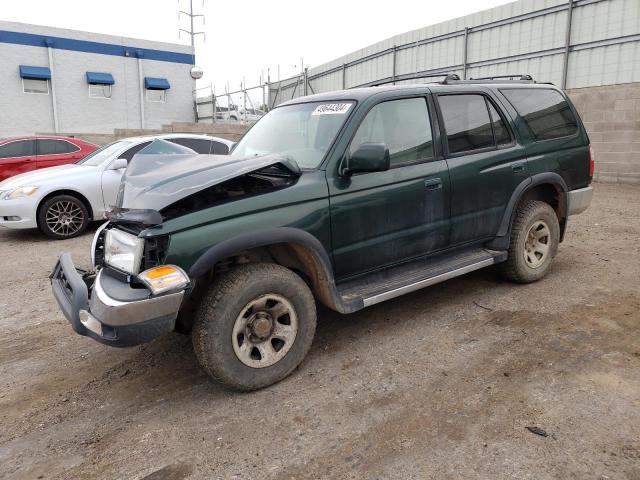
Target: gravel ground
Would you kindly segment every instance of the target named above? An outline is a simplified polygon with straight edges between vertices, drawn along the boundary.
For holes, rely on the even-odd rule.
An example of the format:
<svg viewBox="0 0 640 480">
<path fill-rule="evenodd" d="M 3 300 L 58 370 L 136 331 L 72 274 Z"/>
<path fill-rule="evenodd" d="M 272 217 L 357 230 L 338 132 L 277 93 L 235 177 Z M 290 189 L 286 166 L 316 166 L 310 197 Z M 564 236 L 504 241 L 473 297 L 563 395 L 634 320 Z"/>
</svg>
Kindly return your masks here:
<svg viewBox="0 0 640 480">
<path fill-rule="evenodd" d="M 0 478 L 275 479 L 303 478 L 370 479 L 480 478 L 493 479 L 640 479 L 640 187 L 598 184 L 592 209 L 572 220 L 550 276 L 535 284 L 520 286 L 503 281 L 490 268 L 348 315 L 321 310 L 316 340 L 306 361 L 291 377 L 272 387 L 250 394 L 233 393 L 212 382 L 197 366 L 188 337 L 175 333 L 143 346 L 127 349 L 113 349 L 74 334 L 56 307 L 46 278 L 60 251 L 71 250 L 78 264 L 86 266 L 92 233 L 71 241 L 50 242 L 37 233 L 0 230 Z M 536 425 L 548 434 L 545 438 L 525 429 Z"/>
</svg>

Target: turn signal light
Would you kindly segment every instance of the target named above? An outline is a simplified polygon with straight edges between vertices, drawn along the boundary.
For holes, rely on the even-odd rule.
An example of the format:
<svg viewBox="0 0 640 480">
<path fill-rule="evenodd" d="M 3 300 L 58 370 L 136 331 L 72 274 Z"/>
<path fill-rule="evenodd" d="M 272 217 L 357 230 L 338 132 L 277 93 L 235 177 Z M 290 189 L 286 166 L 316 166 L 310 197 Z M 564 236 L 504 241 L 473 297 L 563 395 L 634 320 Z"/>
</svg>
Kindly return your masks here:
<svg viewBox="0 0 640 480">
<path fill-rule="evenodd" d="M 186 287 L 189 283 L 189 278 L 185 272 L 179 267 L 172 265 L 163 265 L 143 271 L 138 277 L 155 295 L 169 291 Z"/>
</svg>

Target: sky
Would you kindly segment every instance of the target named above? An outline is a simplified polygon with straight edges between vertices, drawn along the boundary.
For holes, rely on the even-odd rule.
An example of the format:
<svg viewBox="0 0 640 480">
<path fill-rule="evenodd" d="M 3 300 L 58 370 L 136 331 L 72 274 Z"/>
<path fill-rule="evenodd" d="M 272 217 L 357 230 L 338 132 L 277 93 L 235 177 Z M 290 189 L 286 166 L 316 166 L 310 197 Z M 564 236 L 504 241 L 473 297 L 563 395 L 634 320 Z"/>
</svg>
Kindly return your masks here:
<svg viewBox="0 0 640 480">
<path fill-rule="evenodd" d="M 193 0 L 194 13 L 205 13 L 205 23 L 199 18 L 195 19 L 195 30 L 206 32 L 196 38 L 196 62 L 205 72 L 197 87 L 208 90 L 211 83 L 219 94 L 228 86 L 231 91 L 239 89 L 242 81 L 248 87 L 258 85 L 263 74 L 265 78 L 269 68 L 272 81 L 277 79 L 279 65 L 281 79 L 300 72 L 302 63 L 311 68 L 394 35 L 508 3 L 504 0 L 397 0 L 382 2 L 359 0 L 268 1 L 248 0 L 243 1 Z M 19 0 L 2 0 L 0 19 L 173 43 L 191 43 L 187 35 L 178 36 L 178 28 L 189 29 L 189 18 L 178 14 L 179 9 L 189 11 L 189 0 Z"/>
</svg>

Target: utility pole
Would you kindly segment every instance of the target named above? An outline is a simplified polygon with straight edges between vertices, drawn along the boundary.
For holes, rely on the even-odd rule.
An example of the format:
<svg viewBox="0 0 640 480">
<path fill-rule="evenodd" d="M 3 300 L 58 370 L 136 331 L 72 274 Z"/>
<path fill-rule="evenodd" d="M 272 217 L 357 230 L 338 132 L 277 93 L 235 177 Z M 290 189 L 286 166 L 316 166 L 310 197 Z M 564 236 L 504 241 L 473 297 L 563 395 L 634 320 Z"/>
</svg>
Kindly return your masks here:
<svg viewBox="0 0 640 480">
<path fill-rule="evenodd" d="M 183 32 L 190 36 L 191 44 L 192 47 L 195 47 L 195 37 L 198 35 L 203 35 L 206 42 L 206 33 L 203 31 L 194 31 L 194 19 L 198 17 L 202 17 L 203 26 L 205 22 L 205 18 L 204 14 L 194 14 L 193 5 L 193 0 L 189 0 L 189 12 L 179 10 L 178 17 L 181 13 L 189 17 L 190 25 L 190 30 L 179 28 L 179 34 Z M 203 1 L 203 7 L 204 5 L 204 0 Z"/>
<path fill-rule="evenodd" d="M 193 8 L 193 0 L 189 0 L 189 12 L 179 10 L 178 15 L 178 21 L 180 21 L 180 14 L 183 14 L 189 17 L 190 29 L 188 30 L 180 28 L 178 29 L 179 39 L 181 33 L 184 32 L 190 36 L 191 46 L 193 51 L 192 66 L 190 73 L 193 80 L 192 96 L 193 98 L 194 120 L 197 124 L 198 120 L 197 96 L 196 83 L 197 79 L 202 78 L 203 74 L 202 69 L 195 66 L 195 37 L 202 34 L 206 42 L 206 33 L 202 31 L 195 32 L 194 27 L 194 19 L 197 17 L 201 17 L 204 26 L 205 20 L 204 14 L 195 14 Z M 213 98 L 212 96 L 212 110 L 213 108 Z M 202 0 L 203 6 L 204 8 L 204 0 Z M 178 5 L 180 4 L 180 0 L 178 0 Z"/>
</svg>

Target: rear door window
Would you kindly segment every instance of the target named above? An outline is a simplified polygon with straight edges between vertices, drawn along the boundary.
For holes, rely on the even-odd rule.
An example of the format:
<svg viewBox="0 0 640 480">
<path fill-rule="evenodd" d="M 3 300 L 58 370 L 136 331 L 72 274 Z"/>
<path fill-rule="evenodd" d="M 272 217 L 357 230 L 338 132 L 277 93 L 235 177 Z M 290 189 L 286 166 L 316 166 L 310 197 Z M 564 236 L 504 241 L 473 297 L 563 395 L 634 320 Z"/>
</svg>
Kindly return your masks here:
<svg viewBox="0 0 640 480">
<path fill-rule="evenodd" d="M 493 104 L 489 101 L 487 101 L 492 122 L 492 126 L 495 138 L 495 142 L 497 146 L 512 144 L 512 140 L 510 134 L 503 117 L 502 117 Z"/>
<path fill-rule="evenodd" d="M 212 153 L 218 155 L 225 155 L 229 153 L 229 147 L 225 144 L 220 142 L 212 141 L 213 150 Z"/>
<path fill-rule="evenodd" d="M 502 89 L 501 92 L 513 106 L 521 117 L 536 140 L 546 140 L 574 135 L 578 129 L 577 121 L 568 103 L 559 91 L 551 89 L 529 88 Z"/>
<path fill-rule="evenodd" d="M 438 96 L 438 101 L 445 126 L 450 155 L 495 146 L 492 129 L 491 120 L 483 94 L 471 94 L 455 95 L 444 95 Z"/>
<path fill-rule="evenodd" d="M 37 142 L 38 155 L 44 156 L 47 155 L 52 155 L 72 153 L 80 150 L 80 148 L 73 144 L 69 142 L 63 140 L 49 139 L 38 139 Z"/>
<path fill-rule="evenodd" d="M 200 154 L 228 154 L 229 150 L 224 144 L 206 139 L 192 138 L 171 138 L 169 141 L 189 148 Z"/>
<path fill-rule="evenodd" d="M 19 140 L 8 143 L 4 145 L 0 145 L 0 158 L 24 157 L 35 156 L 36 152 L 35 140 Z"/>
</svg>

